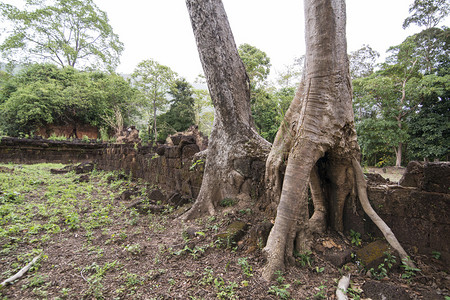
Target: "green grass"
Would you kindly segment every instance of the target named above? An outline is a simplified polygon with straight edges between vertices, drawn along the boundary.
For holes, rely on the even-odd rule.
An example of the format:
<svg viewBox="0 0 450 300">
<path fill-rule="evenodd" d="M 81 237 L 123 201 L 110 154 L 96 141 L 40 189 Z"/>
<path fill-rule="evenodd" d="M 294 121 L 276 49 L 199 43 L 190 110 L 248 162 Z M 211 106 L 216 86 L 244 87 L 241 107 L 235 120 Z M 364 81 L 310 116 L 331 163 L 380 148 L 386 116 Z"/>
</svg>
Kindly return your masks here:
<svg viewBox="0 0 450 300">
<path fill-rule="evenodd" d="M 84 237 L 82 250 L 98 258 L 103 257 L 105 251 L 102 247 L 90 245 L 94 237 L 94 229 L 101 228 L 106 234 L 116 218 L 126 220 L 130 219 L 130 212 L 122 205 L 113 205 L 116 196 L 132 182 L 119 179 L 108 184 L 106 179 L 116 173 L 95 171 L 89 173 L 90 179 L 89 183 L 75 181 L 80 176 L 72 172 L 65 174 L 51 174 L 50 169 L 59 169 L 65 166 L 61 164 L 44 164 L 26 165 L 0 164 L 6 172 L 0 172 L 0 278 L 4 279 L 13 275 L 41 252 L 45 251 L 42 260 L 46 260 L 45 249 L 50 243 L 59 243 L 61 234 L 68 233 Z M 26 279 L 23 288 L 39 289 L 37 296 L 44 297 L 46 287 L 42 276 L 37 272 L 40 264 L 38 263 L 28 272 L 31 279 Z M 88 295 L 98 296 L 102 294 L 102 282 L 103 272 L 100 277 L 85 277 L 89 284 Z M 139 252 L 139 246 L 131 245 L 128 250 L 133 253 Z M 99 266 L 87 266 L 86 271 L 95 268 L 95 272 L 104 270 Z M 136 214 L 132 214 L 131 218 L 137 218 Z M 117 238 L 121 239 L 121 234 L 117 233 Z M 107 262 L 105 266 L 110 267 Z"/>
</svg>

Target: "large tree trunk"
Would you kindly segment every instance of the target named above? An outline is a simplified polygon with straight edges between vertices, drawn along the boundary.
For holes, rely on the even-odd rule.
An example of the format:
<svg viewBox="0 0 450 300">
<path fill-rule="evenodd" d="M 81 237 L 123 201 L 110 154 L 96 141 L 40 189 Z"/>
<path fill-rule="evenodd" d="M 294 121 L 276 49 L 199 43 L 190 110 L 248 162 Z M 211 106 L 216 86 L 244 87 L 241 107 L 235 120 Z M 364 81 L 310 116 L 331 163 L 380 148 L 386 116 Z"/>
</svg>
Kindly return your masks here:
<svg viewBox="0 0 450 300">
<path fill-rule="evenodd" d="M 220 0 L 185 0 L 188 9 L 200 57 L 215 111 L 214 123 L 207 152 L 207 158 L 203 180 L 199 195 L 191 210 L 184 215 L 185 219 L 197 217 L 206 213 L 215 214 L 215 208 L 222 198 L 248 199 L 249 195 L 249 190 L 244 188 L 244 182 L 249 179 L 247 173 L 240 166 L 249 166 L 254 159 L 264 160 L 270 148 L 270 144 L 258 135 L 255 131 L 250 109 L 250 84 L 244 65 L 239 56 L 223 5 Z"/>
<path fill-rule="evenodd" d="M 270 233 L 264 252 L 268 260 L 262 274 L 265 279 L 271 279 L 275 271 L 284 269 L 286 262 L 292 261 L 293 250 L 301 251 L 310 246 L 313 232 L 322 233 L 328 226 L 339 232 L 343 231 L 343 213 L 346 200 L 351 197 L 356 197 L 356 189 L 366 211 L 393 247 L 405 258 L 406 254 L 392 233 L 392 232 L 370 207 L 365 191 L 366 187 L 361 168 L 357 162 L 360 156 L 356 135 L 352 105 L 352 92 L 346 44 L 345 27 L 345 0 L 305 0 L 306 40 L 306 55 L 304 73 L 301 84 L 280 128 L 266 163 L 267 200 L 271 203 L 268 208 L 277 207 L 275 223 Z M 309 218 L 307 197 L 309 184 L 315 211 L 311 218 Z M 284 177 L 281 170 L 287 160 L 287 164 Z"/>
<path fill-rule="evenodd" d="M 304 73 L 300 86 L 276 138 L 266 165 L 266 179 L 268 190 L 269 201 L 278 205 L 275 222 L 264 251 L 268 260 L 262 276 L 267 279 L 271 278 L 275 271 L 283 269 L 286 261 L 290 262 L 294 247 L 299 251 L 309 247 L 312 231 L 323 232 L 327 221 L 332 228 L 338 231 L 343 231 L 343 210 L 346 199 L 355 195 L 352 159 L 359 156 L 359 148 L 357 144 L 352 105 L 352 93 L 347 54 L 345 30 L 345 0 L 305 0 L 306 40 L 307 49 Z M 307 193 L 309 182 L 316 211 L 310 221 L 307 206 Z M 284 161 L 288 161 L 284 177 L 279 172 Z"/>
</svg>

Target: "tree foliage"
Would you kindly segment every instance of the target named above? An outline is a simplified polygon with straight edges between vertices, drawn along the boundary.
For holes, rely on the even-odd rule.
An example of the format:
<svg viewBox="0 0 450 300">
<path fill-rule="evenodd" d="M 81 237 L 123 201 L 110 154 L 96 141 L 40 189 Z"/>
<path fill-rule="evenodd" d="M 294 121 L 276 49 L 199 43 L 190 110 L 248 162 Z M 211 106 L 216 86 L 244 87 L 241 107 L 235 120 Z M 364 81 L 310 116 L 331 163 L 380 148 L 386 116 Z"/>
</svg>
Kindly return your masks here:
<svg viewBox="0 0 450 300">
<path fill-rule="evenodd" d="M 266 53 L 255 47 L 246 43 L 239 46 L 238 51 L 240 57 L 245 65 L 246 71 L 249 77 L 252 89 L 256 89 L 261 87 L 264 83 L 268 76 L 270 72 L 270 66 L 271 68 L 270 59 Z"/>
<path fill-rule="evenodd" d="M 377 60 L 380 55 L 377 51 L 373 50 L 369 45 L 363 45 L 360 49 L 354 51 L 349 54 L 350 72 L 352 79 L 363 77 L 366 77 L 370 75 L 374 72 L 375 65 Z"/>
<path fill-rule="evenodd" d="M 449 15 L 450 11 L 450 3 L 446 0 L 414 0 L 413 4 L 410 6 L 409 11 L 411 15 L 405 19 L 403 24 L 403 28 L 407 28 L 412 24 L 418 25 L 420 27 L 424 27 L 428 29 L 435 27 L 444 19 Z"/>
<path fill-rule="evenodd" d="M 169 110 L 157 117 L 158 121 L 162 128 L 159 132 L 158 140 L 164 140 L 171 134 L 184 131 L 190 127 L 190 126 L 195 124 L 195 113 L 194 108 L 195 102 L 193 96 L 192 86 L 183 78 L 175 81 L 169 92 L 171 97 Z"/>
<path fill-rule="evenodd" d="M 0 3 L 0 11 L 4 22 L 12 23 L 12 28 L 4 42 L 0 45 L 0 49 L 9 60 L 15 59 L 21 63 L 28 62 L 52 62 L 62 67 L 66 66 L 100 68 L 104 70 L 114 70 L 119 62 L 119 57 L 123 50 L 123 45 L 109 24 L 107 14 L 99 9 L 92 0 L 26 0 L 26 7 L 22 10 L 12 5 Z"/>
<path fill-rule="evenodd" d="M 211 97 L 208 90 L 203 86 L 207 86 L 203 76 L 198 76 L 194 82 L 199 88 L 193 88 L 194 107 L 195 123 L 203 134 L 209 135 L 212 129 L 214 117 L 214 109 L 212 103 Z"/>
<path fill-rule="evenodd" d="M 449 59 L 449 29 L 429 28 L 406 38 L 404 42 L 387 50 L 389 55 L 379 71 L 370 76 L 353 79 L 354 93 L 354 108 L 359 141 L 364 157 L 369 164 L 377 164 L 380 159 L 384 162 L 393 156 L 399 154 L 406 144 L 408 151 L 408 158 L 442 158 L 446 153 L 446 142 L 448 113 L 448 108 L 445 104 L 448 96 L 448 89 Z"/>
<path fill-rule="evenodd" d="M 166 96 L 173 86 L 177 74 L 168 67 L 160 64 L 154 60 L 150 59 L 149 60 L 145 60 L 139 63 L 132 75 L 133 84 L 135 85 L 140 92 L 146 110 L 151 110 L 151 112 L 146 115 L 149 121 L 148 126 L 148 133 L 152 140 L 156 140 L 158 136 L 157 121 L 157 115 L 164 111 L 168 103 L 168 100 Z"/>
<path fill-rule="evenodd" d="M 60 125 L 80 123 L 101 127 L 110 127 L 104 120 L 114 115 L 114 111 L 120 111 L 126 122 L 136 113 L 135 108 L 132 104 L 135 99 L 135 92 L 128 83 L 121 76 L 99 72 L 81 72 L 71 67 L 60 68 L 50 64 L 35 64 L 24 69 L 18 74 L 9 78 L 0 88 L 0 125 L 7 134 L 14 136 L 25 134 L 31 134 L 40 127 L 50 124 Z"/>
</svg>

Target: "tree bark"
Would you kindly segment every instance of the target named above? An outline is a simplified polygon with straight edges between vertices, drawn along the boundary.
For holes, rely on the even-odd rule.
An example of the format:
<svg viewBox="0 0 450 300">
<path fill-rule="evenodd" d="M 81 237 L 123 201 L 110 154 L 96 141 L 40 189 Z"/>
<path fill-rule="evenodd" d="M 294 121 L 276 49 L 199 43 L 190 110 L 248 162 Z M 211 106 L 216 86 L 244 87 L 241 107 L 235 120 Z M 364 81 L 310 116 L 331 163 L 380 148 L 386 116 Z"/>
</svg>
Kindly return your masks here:
<svg viewBox="0 0 450 300">
<path fill-rule="evenodd" d="M 188 10 L 200 58 L 206 78 L 211 97 L 215 110 L 215 116 L 208 149 L 202 185 L 197 199 L 192 208 L 181 218 L 188 219 L 204 215 L 205 213 L 214 214 L 216 206 L 224 198 L 247 199 L 251 196 L 242 188 L 249 175 L 238 166 L 243 165 L 250 165 L 255 160 L 265 160 L 270 148 L 270 144 L 257 134 L 252 120 L 250 108 L 250 83 L 243 63 L 240 58 L 222 2 L 218 0 L 185 0 Z"/>
<path fill-rule="evenodd" d="M 267 263 L 263 271 L 263 278 L 268 279 L 273 277 L 274 272 L 284 268 L 286 262 L 291 261 L 294 247 L 299 251 L 310 246 L 312 231 L 322 232 L 327 220 L 333 229 L 343 232 L 343 210 L 346 199 L 354 196 L 354 176 L 352 166 L 352 157 L 359 157 L 359 148 L 357 144 L 352 105 L 352 93 L 346 45 L 345 28 L 345 0 L 305 0 L 306 40 L 307 49 L 304 72 L 301 84 L 280 128 L 266 164 L 266 179 L 269 202 L 278 204 L 275 223 L 264 249 L 267 259 Z M 309 219 L 307 200 L 307 190 L 310 183 L 315 211 L 313 217 Z M 281 173 L 281 166 L 287 161 L 284 179 Z M 323 162 L 319 165 L 319 158 Z"/>
</svg>

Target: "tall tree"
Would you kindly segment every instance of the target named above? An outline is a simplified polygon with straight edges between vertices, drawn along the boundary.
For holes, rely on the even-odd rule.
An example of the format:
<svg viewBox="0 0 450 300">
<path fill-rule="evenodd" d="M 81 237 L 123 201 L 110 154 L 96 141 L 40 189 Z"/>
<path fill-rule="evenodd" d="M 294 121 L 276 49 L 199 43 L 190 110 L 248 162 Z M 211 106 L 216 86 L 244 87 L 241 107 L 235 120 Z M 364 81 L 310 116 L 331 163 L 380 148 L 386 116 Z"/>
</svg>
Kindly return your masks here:
<svg viewBox="0 0 450 300">
<path fill-rule="evenodd" d="M 363 77 L 366 77 L 370 75 L 374 72 L 376 61 L 380 55 L 377 51 L 373 50 L 369 45 L 363 45 L 360 49 L 354 51 L 349 54 L 350 68 L 350 74 L 352 79 Z"/>
<path fill-rule="evenodd" d="M 149 137 L 153 135 L 153 139 L 155 142 L 158 136 L 157 121 L 158 110 L 162 110 L 168 102 L 167 95 L 174 83 L 176 75 L 169 67 L 162 65 L 151 59 L 145 60 L 139 63 L 132 75 L 133 83 L 142 94 L 144 101 L 146 101 L 152 112 L 152 126 L 149 121 L 148 128 Z"/>
<path fill-rule="evenodd" d="M 164 124 L 165 126 L 157 140 L 165 140 L 169 134 L 172 134 L 177 132 L 181 132 L 189 128 L 190 126 L 195 124 L 194 99 L 191 85 L 183 78 L 175 80 L 174 85 L 170 88 L 169 94 L 171 97 L 169 110 L 165 113 L 158 116 L 159 122 Z"/>
<path fill-rule="evenodd" d="M 413 4 L 410 6 L 409 11 L 411 15 L 405 19 L 403 24 L 403 28 L 406 28 L 413 24 L 429 29 L 436 26 L 444 19 L 449 15 L 450 11 L 450 4 L 448 0 L 414 0 Z"/>
<path fill-rule="evenodd" d="M 287 262 L 292 261 L 293 250 L 303 251 L 312 241 L 311 232 L 323 232 L 327 226 L 326 221 L 330 220 L 330 226 L 337 231 L 343 231 L 343 210 L 346 199 L 354 196 L 354 187 L 358 186 L 358 194 L 365 210 L 380 228 L 386 237 L 397 250 L 401 248 L 389 228 L 378 217 L 370 207 L 365 192 L 365 183 L 359 163 L 359 149 L 356 139 L 352 106 L 352 95 L 345 35 L 345 0 L 304 0 L 305 14 L 306 56 L 304 76 L 294 99 L 278 132 L 266 164 L 267 187 L 269 199 L 276 208 L 276 219 L 264 250 L 267 257 L 267 264 L 263 271 L 263 278 L 270 279 L 276 270 L 282 270 Z M 307 194 L 309 184 L 315 208 L 313 216 L 309 220 Z M 280 175 L 283 162 L 287 162 L 284 178 Z M 402 248 L 399 255 L 406 259 L 406 254 Z"/>
<path fill-rule="evenodd" d="M 220 200 L 227 198 L 249 199 L 249 192 L 242 189 L 243 183 L 246 178 L 241 165 L 250 165 L 253 159 L 263 159 L 268 151 L 269 144 L 256 133 L 250 112 L 250 82 L 243 63 L 239 55 L 222 2 L 218 0 L 185 0 L 188 10 L 201 61 L 215 111 L 214 123 L 207 151 L 207 158 L 202 185 L 197 199 L 190 211 L 185 214 L 183 218 L 193 218 L 207 213 L 213 214 Z"/>
<path fill-rule="evenodd" d="M 270 63 L 270 59 L 265 52 L 249 44 L 246 43 L 239 46 L 238 51 L 239 55 L 243 62 L 251 84 L 253 90 L 255 90 L 263 85 L 269 74 L 271 65 Z"/>
<path fill-rule="evenodd" d="M 0 45 L 0 49 L 10 61 L 13 57 L 22 63 L 27 60 L 46 62 L 50 61 L 61 66 L 86 67 L 114 70 L 119 62 L 119 57 L 123 50 L 123 45 L 109 24 L 106 13 L 99 9 L 92 0 L 55 0 L 48 4 L 49 0 L 27 0 L 24 11 L 6 3 L 0 3 L 0 11 L 4 21 L 12 23 L 13 27 L 4 42 Z"/>
<path fill-rule="evenodd" d="M 208 135 L 211 133 L 214 117 L 214 111 L 210 95 L 208 90 L 202 87 L 207 85 L 203 75 L 199 75 L 194 82 L 198 87 L 193 89 L 194 105 L 195 123 L 198 127 L 201 132 Z"/>
<path fill-rule="evenodd" d="M 408 151 L 413 159 L 444 159 L 448 160 L 450 145 L 450 73 L 442 76 L 431 74 L 425 76 L 420 81 L 415 88 L 419 91 L 420 106 L 409 115 L 408 120 L 408 133 L 410 137 L 408 145 Z"/>
<path fill-rule="evenodd" d="M 278 115 L 279 113 L 278 104 L 275 98 L 266 86 L 266 81 L 270 71 L 270 59 L 265 52 L 249 44 L 243 44 L 239 46 L 238 51 L 239 55 L 243 62 L 250 81 L 250 99 L 252 116 L 254 120 L 258 133 L 269 142 L 272 142 L 274 138 L 279 125 Z"/>
</svg>

